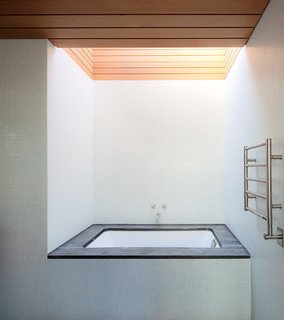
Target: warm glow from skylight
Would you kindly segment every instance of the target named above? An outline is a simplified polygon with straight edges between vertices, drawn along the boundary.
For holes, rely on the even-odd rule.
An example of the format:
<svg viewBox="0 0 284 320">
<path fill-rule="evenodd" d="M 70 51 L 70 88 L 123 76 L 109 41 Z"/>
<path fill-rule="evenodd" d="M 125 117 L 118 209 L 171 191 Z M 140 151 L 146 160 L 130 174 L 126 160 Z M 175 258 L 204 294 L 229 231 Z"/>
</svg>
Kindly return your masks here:
<svg viewBox="0 0 284 320">
<path fill-rule="evenodd" d="M 241 48 L 217 48 L 94 48 L 70 48 L 65 50 L 80 67 L 94 80 L 221 80 L 225 79 Z"/>
</svg>

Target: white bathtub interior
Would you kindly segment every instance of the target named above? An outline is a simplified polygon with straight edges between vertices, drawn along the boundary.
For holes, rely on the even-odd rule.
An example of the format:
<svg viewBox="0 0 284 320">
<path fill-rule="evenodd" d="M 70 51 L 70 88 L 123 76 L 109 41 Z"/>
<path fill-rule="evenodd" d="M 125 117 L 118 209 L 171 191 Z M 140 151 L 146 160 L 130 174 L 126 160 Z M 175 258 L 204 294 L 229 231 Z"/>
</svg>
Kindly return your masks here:
<svg viewBox="0 0 284 320">
<path fill-rule="evenodd" d="M 88 248 L 99 248 L 122 247 L 165 247 L 198 248 L 218 248 L 220 247 L 212 231 L 208 230 L 165 230 L 167 231 L 153 230 L 106 230 L 85 247 Z"/>
</svg>

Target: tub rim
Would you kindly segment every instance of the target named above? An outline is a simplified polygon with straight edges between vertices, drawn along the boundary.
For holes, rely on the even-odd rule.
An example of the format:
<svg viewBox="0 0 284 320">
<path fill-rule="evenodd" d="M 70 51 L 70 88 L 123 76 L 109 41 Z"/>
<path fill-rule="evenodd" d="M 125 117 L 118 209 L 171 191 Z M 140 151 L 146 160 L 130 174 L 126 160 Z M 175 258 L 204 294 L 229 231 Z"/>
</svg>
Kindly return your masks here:
<svg viewBox="0 0 284 320">
<path fill-rule="evenodd" d="M 250 254 L 248 251 L 225 224 L 136 224 L 93 224 L 46 255 L 48 259 L 250 259 Z M 172 230 L 176 231 L 181 230 L 207 230 L 213 232 L 214 237 L 219 241 L 220 248 L 196 248 L 154 247 L 100 248 L 85 248 L 87 243 L 89 243 L 105 231 L 110 229 L 123 231 L 132 230 L 138 231 L 141 230 Z"/>
</svg>

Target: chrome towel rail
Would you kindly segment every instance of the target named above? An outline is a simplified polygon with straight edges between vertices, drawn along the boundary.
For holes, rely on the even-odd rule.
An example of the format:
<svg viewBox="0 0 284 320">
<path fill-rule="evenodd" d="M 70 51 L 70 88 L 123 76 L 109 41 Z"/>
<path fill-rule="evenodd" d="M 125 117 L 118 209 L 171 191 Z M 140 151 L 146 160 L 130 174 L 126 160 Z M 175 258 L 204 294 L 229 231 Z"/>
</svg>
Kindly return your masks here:
<svg viewBox="0 0 284 320">
<path fill-rule="evenodd" d="M 273 216 L 272 209 L 281 209 L 283 204 L 273 204 L 272 199 L 272 160 L 278 160 L 282 159 L 282 155 L 272 155 L 272 141 L 269 137 L 264 143 L 258 144 L 250 147 L 246 146 L 244 148 L 244 210 L 250 212 L 267 221 L 267 234 L 264 234 L 264 240 L 276 239 L 278 243 L 282 246 L 284 246 L 283 233 L 283 229 L 277 227 L 277 234 L 273 234 Z M 248 151 L 254 149 L 265 147 L 266 151 L 266 163 L 258 163 L 256 159 L 248 157 Z M 266 200 L 266 215 L 263 214 L 254 209 L 249 206 L 249 199 L 255 199 L 258 198 Z M 249 177 L 249 167 L 266 167 L 266 179 L 255 177 Z M 263 183 L 266 184 L 266 192 L 267 193 L 263 194 L 249 190 L 249 182 Z"/>
</svg>

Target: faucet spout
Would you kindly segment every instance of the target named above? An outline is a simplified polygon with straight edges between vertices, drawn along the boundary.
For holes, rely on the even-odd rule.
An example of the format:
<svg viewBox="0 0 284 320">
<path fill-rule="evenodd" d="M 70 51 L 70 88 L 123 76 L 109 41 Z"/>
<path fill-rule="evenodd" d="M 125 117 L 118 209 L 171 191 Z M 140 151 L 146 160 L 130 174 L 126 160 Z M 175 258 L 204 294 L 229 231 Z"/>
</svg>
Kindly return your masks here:
<svg viewBox="0 0 284 320">
<path fill-rule="evenodd" d="M 159 212 L 157 212 L 156 215 L 156 224 L 159 224 L 160 222 L 161 213 Z"/>
</svg>

